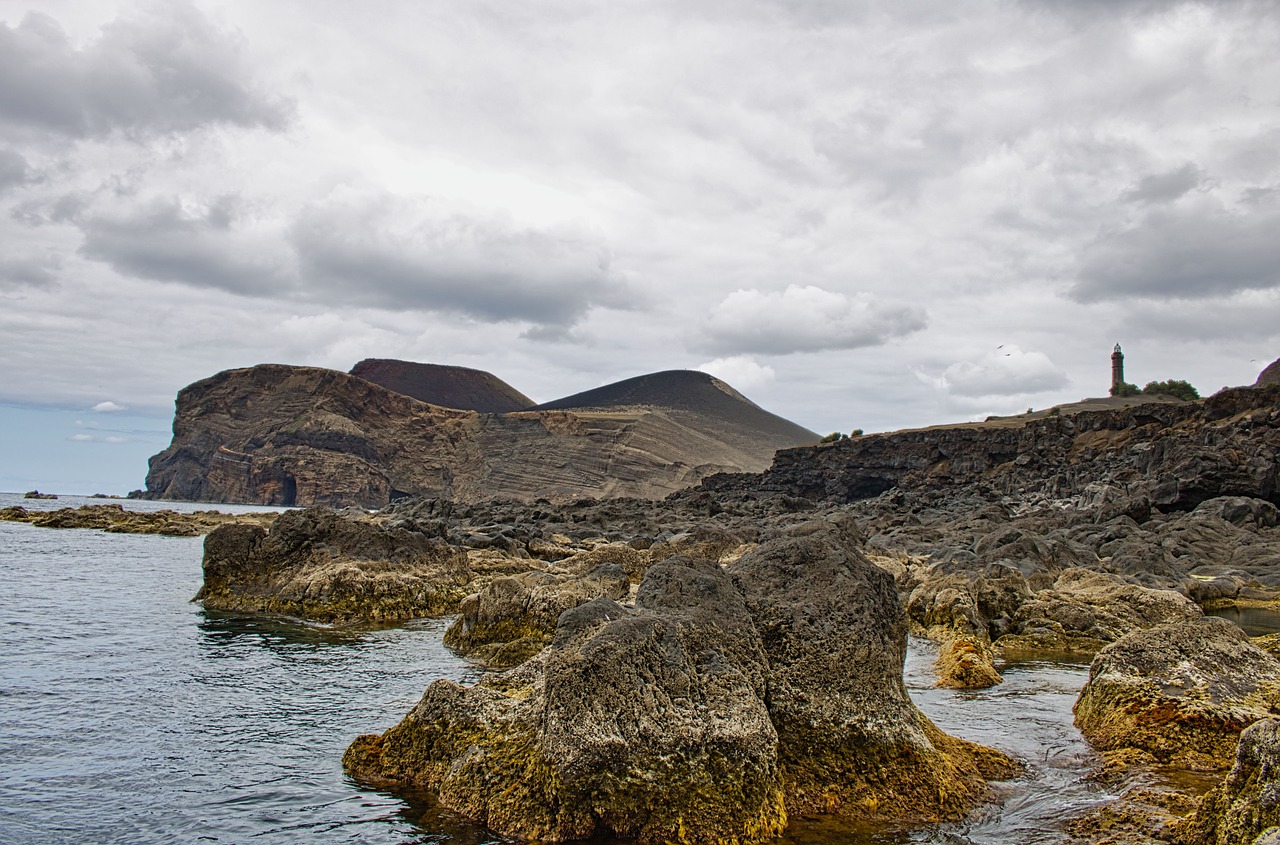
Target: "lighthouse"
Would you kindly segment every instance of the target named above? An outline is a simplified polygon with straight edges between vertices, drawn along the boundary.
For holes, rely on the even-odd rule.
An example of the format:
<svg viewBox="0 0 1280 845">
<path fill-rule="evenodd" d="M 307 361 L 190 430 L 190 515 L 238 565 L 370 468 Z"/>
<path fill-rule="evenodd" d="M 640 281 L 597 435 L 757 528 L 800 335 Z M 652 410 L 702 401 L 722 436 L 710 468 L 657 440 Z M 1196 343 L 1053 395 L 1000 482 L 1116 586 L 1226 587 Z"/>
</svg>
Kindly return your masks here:
<svg viewBox="0 0 1280 845">
<path fill-rule="evenodd" d="M 1118 395 L 1124 384 L 1124 357 L 1119 343 L 1116 343 L 1111 357 L 1112 365 L 1112 373 L 1110 394 L 1114 396 Z"/>
</svg>

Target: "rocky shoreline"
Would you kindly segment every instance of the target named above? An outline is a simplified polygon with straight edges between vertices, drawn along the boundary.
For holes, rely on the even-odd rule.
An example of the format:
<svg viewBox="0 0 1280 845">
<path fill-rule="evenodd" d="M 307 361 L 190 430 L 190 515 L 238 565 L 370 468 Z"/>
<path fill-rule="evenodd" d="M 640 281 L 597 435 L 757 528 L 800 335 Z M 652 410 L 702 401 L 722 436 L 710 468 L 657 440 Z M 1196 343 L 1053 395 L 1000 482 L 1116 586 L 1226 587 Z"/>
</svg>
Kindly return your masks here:
<svg viewBox="0 0 1280 845">
<path fill-rule="evenodd" d="M 1253 643 L 1232 624 L 1203 614 L 1226 607 L 1280 608 L 1280 386 L 1228 390 L 1200 402 L 1162 402 L 1042 417 L 1014 425 L 941 427 L 781 451 L 764 473 L 717 475 L 659 501 L 636 499 L 537 501 L 409 499 L 373 512 L 316 508 L 283 514 L 267 525 L 221 524 L 206 537 L 204 601 L 206 607 L 286 614 L 340 625 L 458 614 L 445 642 L 504 671 L 470 688 L 439 681 L 395 729 L 359 738 L 346 753 L 346 769 L 367 782 L 429 789 L 447 806 L 506 835 L 552 842 L 608 833 L 643 841 L 765 841 L 796 817 L 895 818 L 922 823 L 961 816 L 989 796 L 987 782 L 1016 772 L 1016 760 L 943 734 L 914 709 L 901 686 L 902 654 L 908 629 L 939 642 L 938 683 L 964 689 L 999 684 L 1001 660 L 1063 656 L 1093 660 L 1089 681 L 1076 704 L 1076 725 L 1103 755 L 1097 777 L 1116 785 L 1123 797 L 1070 825 L 1077 842 L 1210 844 L 1266 841 L 1280 770 L 1272 765 L 1280 704 L 1280 664 L 1265 637 Z M 1204 787 L 1173 783 L 1161 772 L 1197 772 Z"/>
</svg>

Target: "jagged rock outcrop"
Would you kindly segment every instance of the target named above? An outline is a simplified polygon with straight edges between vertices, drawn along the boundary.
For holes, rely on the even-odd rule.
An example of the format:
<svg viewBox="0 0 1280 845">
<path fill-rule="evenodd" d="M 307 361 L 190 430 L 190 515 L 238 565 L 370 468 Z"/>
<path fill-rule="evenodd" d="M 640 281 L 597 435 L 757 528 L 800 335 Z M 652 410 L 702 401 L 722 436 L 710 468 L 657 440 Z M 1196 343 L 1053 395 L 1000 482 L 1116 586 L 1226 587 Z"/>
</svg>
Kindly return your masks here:
<svg viewBox="0 0 1280 845">
<path fill-rule="evenodd" d="M 1265 387 L 1228 389 L 1198 402 L 1162 401 L 1041 417 L 1020 422 L 1004 420 L 862 436 L 830 443 L 779 451 L 772 466 L 762 476 L 734 475 L 713 476 L 703 482 L 702 489 L 746 494 L 771 492 L 830 502 L 851 502 L 874 497 L 893 488 L 905 491 L 942 490 L 977 482 L 1027 502 L 1042 500 L 1071 501 L 1083 507 L 1103 506 L 1111 498 L 1124 513 L 1139 506 L 1189 510 L 1205 500 L 1222 496 L 1245 496 L 1280 502 L 1280 384 Z"/>
<path fill-rule="evenodd" d="M 446 408 L 498 414 L 531 409 L 535 404 L 532 400 L 492 374 L 484 371 L 461 367 L 386 359 L 366 359 L 361 361 L 350 371 L 352 375 L 423 402 Z"/>
<path fill-rule="evenodd" d="M 559 618 L 563 612 L 597 598 L 622 599 L 629 593 L 630 583 L 626 570 L 617 563 L 601 563 L 582 575 L 538 571 L 496 578 L 462 603 L 459 617 L 444 634 L 444 643 L 457 652 L 477 658 L 494 667 L 513 666 L 532 656 L 549 644 Z"/>
<path fill-rule="evenodd" d="M 1095 747 L 1103 750 L 1138 749 L 1159 760 L 1199 768 L 1228 767 L 1233 759 L 1240 732 L 1253 723 L 1266 718 L 1280 707 L 1280 660 L 1254 646 L 1236 625 L 1221 619 L 1207 617 L 1191 622 L 1161 626 L 1129 634 L 1099 652 L 1090 668 L 1089 678 L 1074 707 L 1076 724 Z"/>
<path fill-rule="evenodd" d="M 323 507 L 283 513 L 266 530 L 256 525 L 224 525 L 212 531 L 204 540 L 204 583 L 196 597 L 207 609 L 266 612 L 328 622 L 389 622 L 453 613 L 467 593 L 465 587 L 472 578 L 464 551 L 440 540 L 400 528 L 385 528 L 366 520 L 346 518 Z"/>
<path fill-rule="evenodd" d="M 857 552 L 848 521 L 802 525 L 742 556 L 728 571 L 711 561 L 675 556 L 650 567 L 636 593 L 634 609 L 600 597 L 561 614 L 551 646 L 520 667 L 467 688 L 438 680 L 400 724 L 383 734 L 359 737 L 346 752 L 344 766 L 357 777 L 377 783 L 417 784 L 435 791 L 441 802 L 503 834 L 551 842 L 608 834 L 639 841 L 762 843 L 780 833 L 789 813 L 837 813 L 852 820 L 957 818 L 986 796 L 986 779 L 1011 776 L 1013 762 L 997 752 L 943 735 L 912 705 L 901 680 L 907 626 L 890 576 Z"/>
<path fill-rule="evenodd" d="M 653 398 L 677 397 L 678 405 L 622 404 L 490 414 L 430 405 L 352 375 L 316 368 L 264 365 L 225 372 L 186 387 L 178 394 L 172 445 L 150 460 L 147 498 L 267 504 L 380 507 L 407 496 L 438 497 L 466 501 L 494 498 L 567 500 L 584 496 L 658 498 L 718 471 L 764 469 L 777 448 L 815 440 L 816 435 L 751 405 L 718 380 L 701 373 L 656 374 L 651 380 Z M 599 398 L 630 402 L 636 396 L 604 392 Z"/>
</svg>

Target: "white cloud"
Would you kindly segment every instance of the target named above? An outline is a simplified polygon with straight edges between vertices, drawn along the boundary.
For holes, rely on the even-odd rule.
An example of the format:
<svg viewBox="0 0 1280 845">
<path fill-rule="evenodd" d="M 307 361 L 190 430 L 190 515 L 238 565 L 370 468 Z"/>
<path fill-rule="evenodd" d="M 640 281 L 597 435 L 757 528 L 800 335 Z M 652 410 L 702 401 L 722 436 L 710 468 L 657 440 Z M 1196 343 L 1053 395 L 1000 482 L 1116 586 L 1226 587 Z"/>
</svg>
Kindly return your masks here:
<svg viewBox="0 0 1280 845">
<path fill-rule="evenodd" d="M 90 409 L 92 412 L 105 413 L 119 412 L 127 409 L 126 407 L 112 401 L 108 400 L 97 403 Z"/>
<path fill-rule="evenodd" d="M 770 366 L 761 364 L 750 356 L 739 355 L 719 358 L 699 364 L 696 369 L 720 379 L 736 389 L 745 392 L 772 383 L 776 377 L 775 370 Z"/>
<path fill-rule="evenodd" d="M 764 292 L 754 289 L 740 289 L 730 294 L 714 308 L 707 322 L 707 345 L 715 351 L 783 354 L 881 345 L 891 339 L 923 329 L 927 323 L 924 309 L 884 304 L 869 294 L 861 293 L 851 296 L 814 286 L 792 284 L 781 292 Z"/>
<path fill-rule="evenodd" d="M 1022 396 L 1061 389 L 1069 383 L 1066 373 L 1043 353 L 1036 351 L 1025 352 L 1015 345 L 1007 344 L 992 350 L 978 360 L 954 362 L 938 376 L 921 375 L 925 380 L 952 395 L 969 399 Z"/>
<path fill-rule="evenodd" d="M 76 442 L 93 442 L 97 439 L 94 435 L 86 433 L 75 433 L 65 438 L 69 441 Z"/>
</svg>

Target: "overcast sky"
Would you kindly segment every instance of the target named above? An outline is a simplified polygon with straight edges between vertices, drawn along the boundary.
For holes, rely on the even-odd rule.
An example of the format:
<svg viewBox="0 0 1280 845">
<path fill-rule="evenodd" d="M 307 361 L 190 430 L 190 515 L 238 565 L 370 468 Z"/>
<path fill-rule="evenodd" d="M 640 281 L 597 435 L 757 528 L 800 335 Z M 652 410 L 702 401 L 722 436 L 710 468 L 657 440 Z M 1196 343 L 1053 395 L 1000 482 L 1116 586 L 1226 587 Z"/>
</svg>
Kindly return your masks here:
<svg viewBox="0 0 1280 845">
<path fill-rule="evenodd" d="M 1112 344 L 1124 344 L 1128 381 L 1187 378 L 1205 394 L 1253 380 L 1280 352 L 1280 3 L 1087 0 L 682 0 L 678 2 L 310 0 L 0 1 L 0 441 L 0 489 L 123 492 L 143 484 L 146 457 L 167 445 L 175 392 L 223 369 L 271 361 L 346 369 L 371 356 L 484 368 L 541 402 L 649 371 L 694 367 L 720 376 L 764 407 L 817 431 L 884 430 L 1007 413 L 1106 394 Z"/>
</svg>

